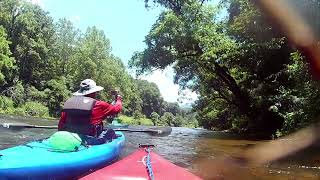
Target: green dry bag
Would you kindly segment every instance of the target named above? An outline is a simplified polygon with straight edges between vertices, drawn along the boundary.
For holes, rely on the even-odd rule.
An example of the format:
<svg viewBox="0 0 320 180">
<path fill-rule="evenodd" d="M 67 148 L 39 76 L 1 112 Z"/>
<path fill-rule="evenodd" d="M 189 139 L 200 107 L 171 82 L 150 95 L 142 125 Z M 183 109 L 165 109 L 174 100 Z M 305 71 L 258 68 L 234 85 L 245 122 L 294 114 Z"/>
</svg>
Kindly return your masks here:
<svg viewBox="0 0 320 180">
<path fill-rule="evenodd" d="M 54 150 L 65 151 L 76 151 L 81 145 L 82 140 L 81 139 L 78 134 L 69 132 L 67 131 L 59 131 L 50 136 L 50 137 L 48 140 L 50 145 Z"/>
</svg>

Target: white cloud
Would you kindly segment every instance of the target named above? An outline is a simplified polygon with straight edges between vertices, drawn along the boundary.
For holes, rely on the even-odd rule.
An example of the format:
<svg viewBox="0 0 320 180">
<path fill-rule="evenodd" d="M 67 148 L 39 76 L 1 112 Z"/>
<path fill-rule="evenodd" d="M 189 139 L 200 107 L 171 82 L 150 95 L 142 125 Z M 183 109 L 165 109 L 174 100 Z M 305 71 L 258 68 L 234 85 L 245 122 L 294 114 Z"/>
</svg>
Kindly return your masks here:
<svg viewBox="0 0 320 180">
<path fill-rule="evenodd" d="M 178 102 L 183 105 L 187 104 L 191 104 L 192 103 L 198 99 L 198 94 L 197 94 L 189 89 L 185 89 L 187 90 L 183 90 L 179 92 L 179 95 Z"/>
<path fill-rule="evenodd" d="M 198 96 L 197 94 L 188 89 L 181 91 L 179 91 L 179 85 L 173 83 L 173 79 L 174 73 L 172 67 L 169 67 L 164 70 L 163 71 L 159 70 L 154 71 L 152 74 L 145 76 L 141 77 L 141 79 L 147 80 L 147 81 L 155 83 L 159 88 L 161 94 L 165 101 L 170 102 L 178 102 L 182 105 L 189 104 L 197 100 Z"/>
<path fill-rule="evenodd" d="M 68 18 L 73 24 L 74 22 L 74 24 L 79 22 L 81 18 L 79 17 L 81 16 L 76 15 L 75 16 L 71 16 Z"/>
<path fill-rule="evenodd" d="M 27 0 L 27 1 L 32 3 L 33 4 L 39 5 L 41 8 L 44 8 L 44 0 Z"/>
</svg>

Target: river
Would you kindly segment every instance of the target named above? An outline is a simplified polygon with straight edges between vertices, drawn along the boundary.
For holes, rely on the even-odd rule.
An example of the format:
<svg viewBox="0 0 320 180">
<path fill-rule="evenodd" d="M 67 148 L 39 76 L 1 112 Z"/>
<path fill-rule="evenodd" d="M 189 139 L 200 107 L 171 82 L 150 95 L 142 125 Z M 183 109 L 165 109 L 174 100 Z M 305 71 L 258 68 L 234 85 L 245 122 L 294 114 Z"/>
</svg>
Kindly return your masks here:
<svg viewBox="0 0 320 180">
<path fill-rule="evenodd" d="M 124 157 L 137 149 L 138 144 L 153 144 L 157 146 L 154 149 L 156 152 L 177 165 L 185 168 L 197 175 L 205 179 L 233 179 L 237 178 L 246 179 L 275 179 L 279 180 L 288 179 L 320 179 L 320 153 L 313 153 L 311 157 L 307 154 L 308 152 L 296 155 L 277 163 L 270 164 L 260 167 L 249 167 L 245 165 L 234 168 L 235 172 L 229 176 L 225 177 L 223 172 L 229 172 L 232 166 L 218 164 L 220 157 L 236 157 L 242 151 L 253 146 L 265 142 L 263 141 L 249 140 L 233 135 L 227 133 L 210 131 L 202 129 L 180 128 L 173 128 L 172 132 L 169 136 L 163 137 L 152 136 L 144 133 L 124 133 L 127 139 L 126 146 L 120 158 Z M 56 130 L 36 129 L 27 129 L 16 131 L 8 130 L 10 129 L 0 128 L 0 149 L 2 149 L 25 143 L 29 141 L 44 138 L 54 133 Z M 55 125 L 58 123 L 53 120 L 47 120 L 32 118 L 25 118 L 10 116 L 0 116 L 0 123 L 11 122 L 22 122 L 40 125 Z"/>
</svg>

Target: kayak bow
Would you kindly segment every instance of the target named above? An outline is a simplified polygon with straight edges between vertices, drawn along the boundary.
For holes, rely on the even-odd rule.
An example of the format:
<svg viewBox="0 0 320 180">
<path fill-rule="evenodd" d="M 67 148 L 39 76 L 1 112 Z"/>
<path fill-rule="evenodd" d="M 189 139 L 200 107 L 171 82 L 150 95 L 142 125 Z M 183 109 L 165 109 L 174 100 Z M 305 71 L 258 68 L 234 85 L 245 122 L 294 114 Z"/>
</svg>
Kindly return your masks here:
<svg viewBox="0 0 320 180">
<path fill-rule="evenodd" d="M 151 146 L 142 146 L 138 150 L 119 161 L 115 163 L 94 172 L 86 176 L 81 178 L 81 180 L 114 180 L 125 179 L 154 180 L 152 179 L 159 180 L 157 179 L 174 180 L 184 179 L 193 180 L 197 180 L 202 179 L 183 168 L 175 165 L 167 160 L 163 158 L 159 155 L 151 151 Z"/>
</svg>

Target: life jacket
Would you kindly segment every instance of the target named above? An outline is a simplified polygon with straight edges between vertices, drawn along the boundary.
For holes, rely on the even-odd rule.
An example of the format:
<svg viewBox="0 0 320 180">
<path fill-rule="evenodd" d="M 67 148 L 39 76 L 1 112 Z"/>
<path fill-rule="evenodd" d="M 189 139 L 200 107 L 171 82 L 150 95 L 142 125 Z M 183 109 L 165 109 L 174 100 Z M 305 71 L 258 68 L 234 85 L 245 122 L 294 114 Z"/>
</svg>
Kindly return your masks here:
<svg viewBox="0 0 320 180">
<path fill-rule="evenodd" d="M 63 130 L 80 134 L 87 135 L 96 136 L 97 130 L 96 131 L 96 126 L 92 124 L 91 123 L 92 110 L 95 104 L 96 100 L 92 98 L 83 96 L 73 96 L 65 102 L 63 110 L 66 114 L 66 121 L 65 126 Z"/>
</svg>

